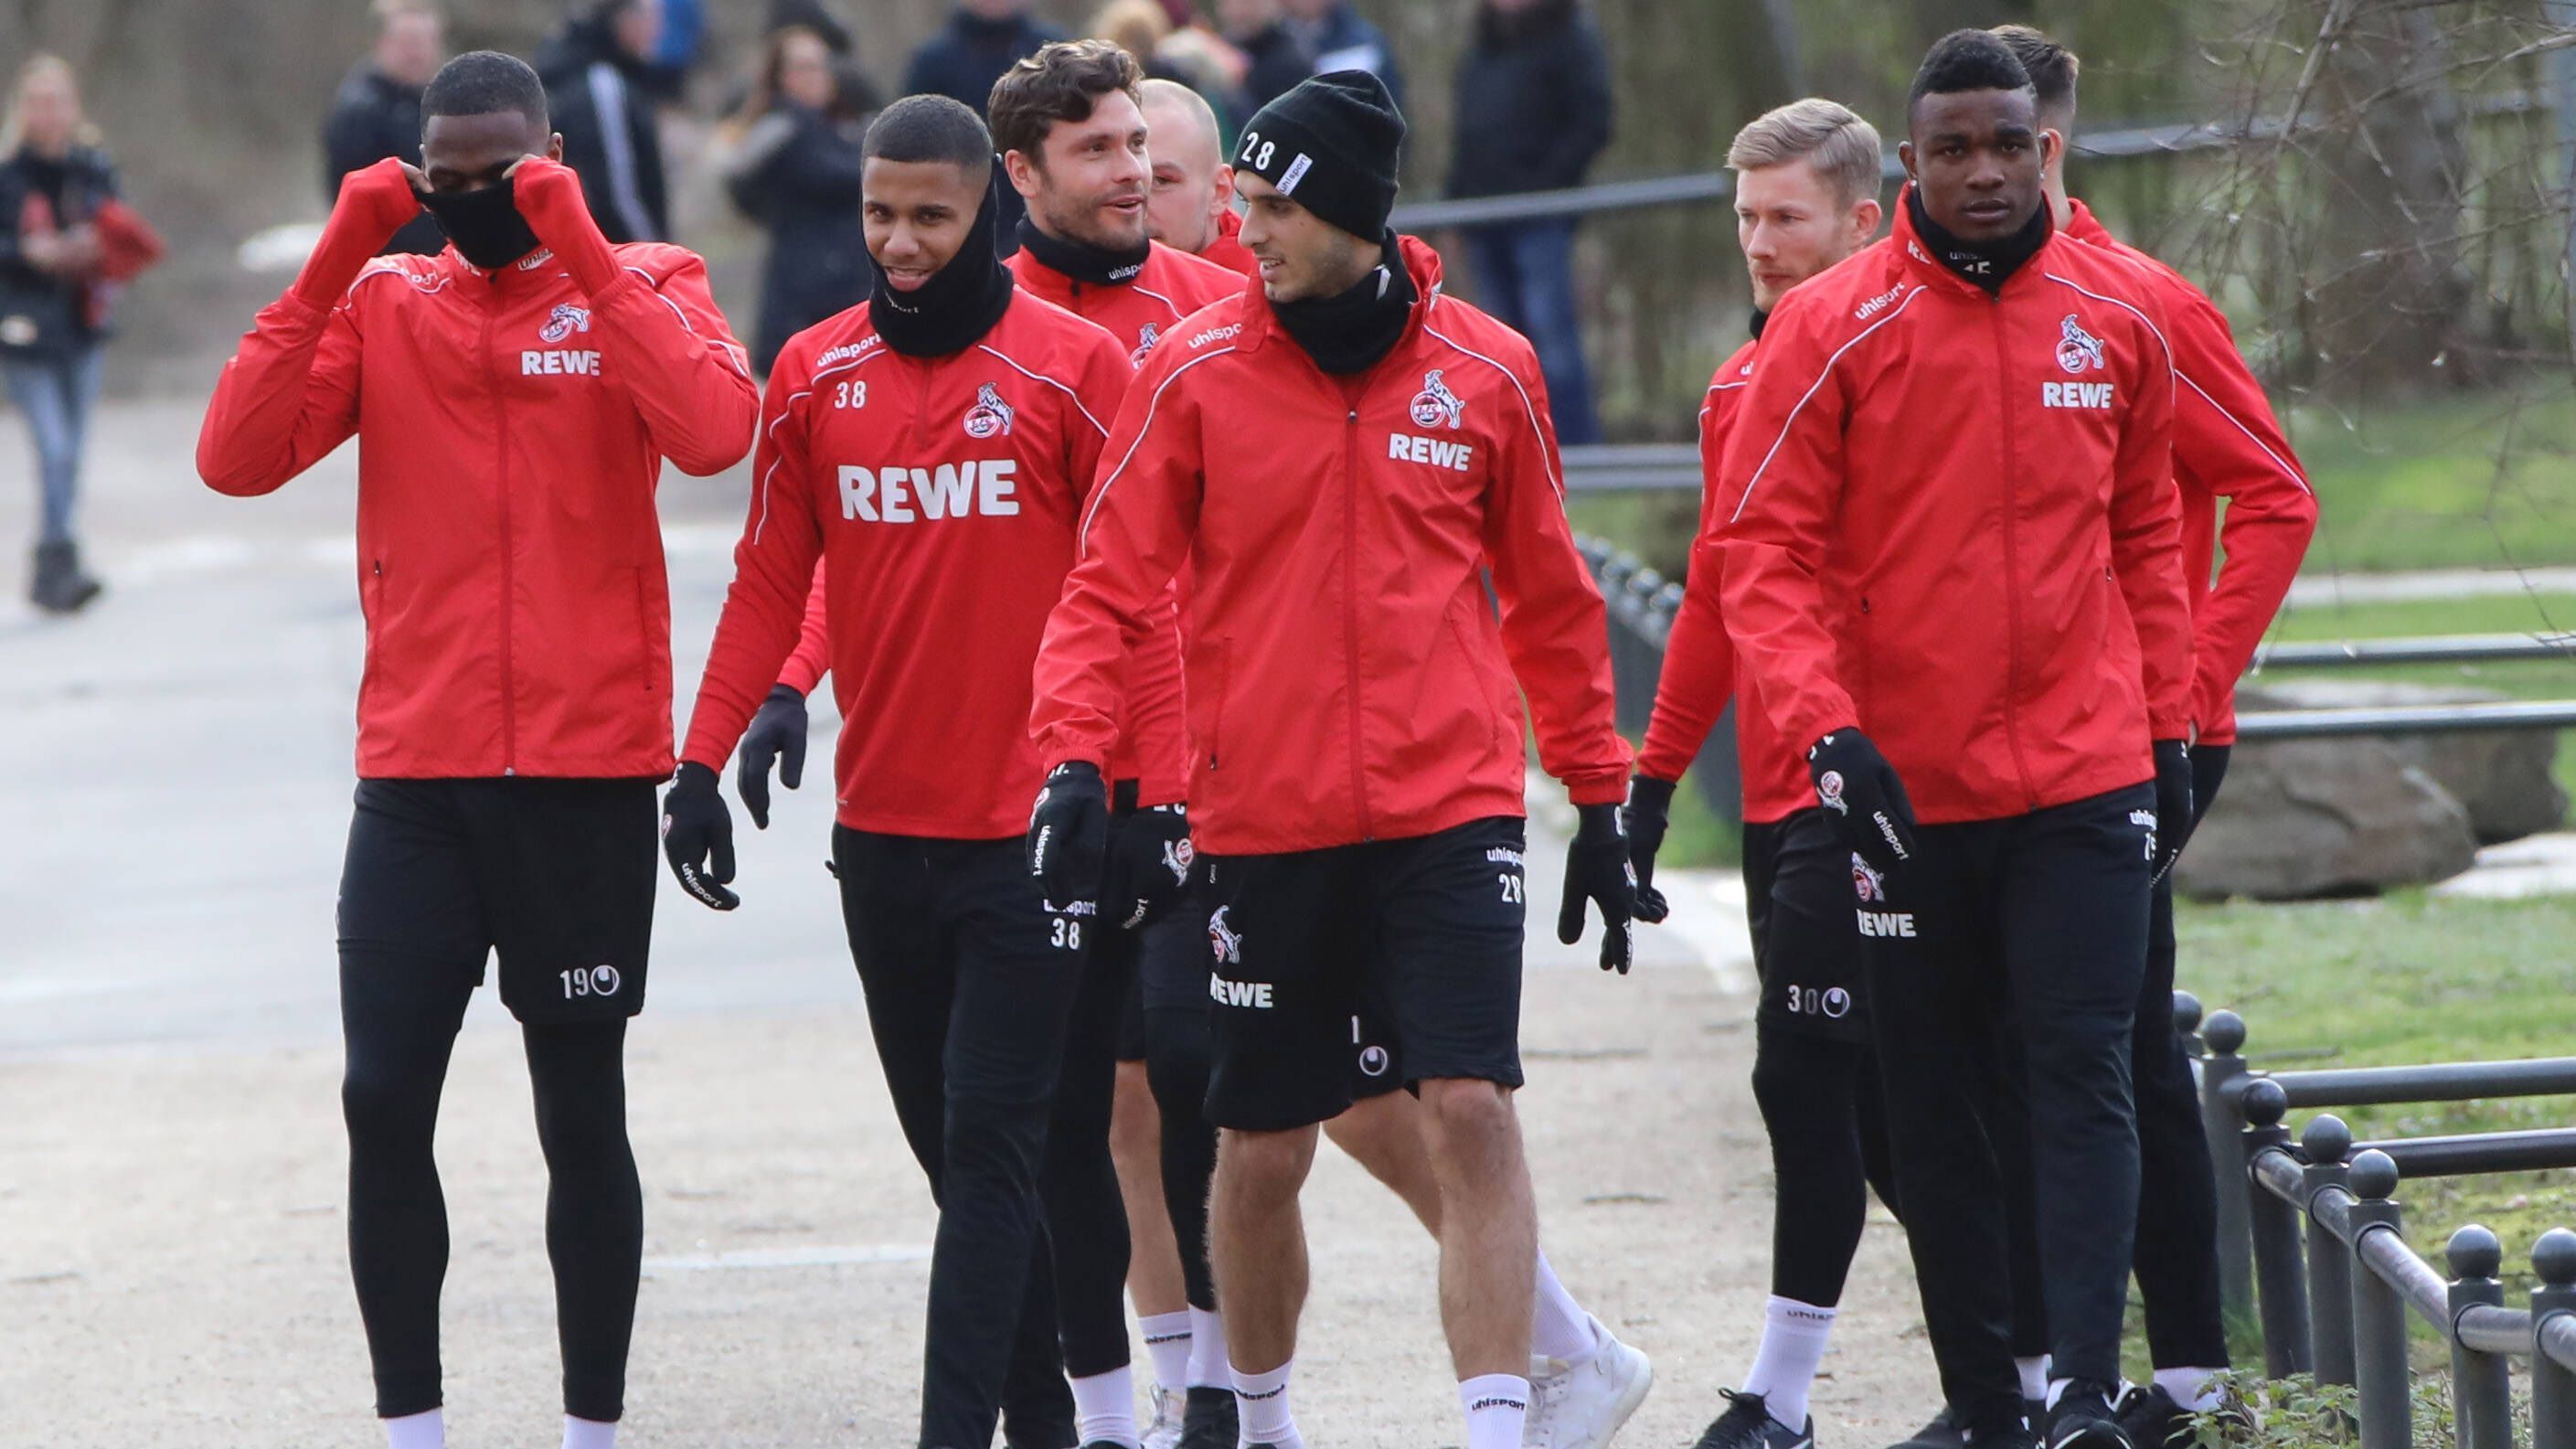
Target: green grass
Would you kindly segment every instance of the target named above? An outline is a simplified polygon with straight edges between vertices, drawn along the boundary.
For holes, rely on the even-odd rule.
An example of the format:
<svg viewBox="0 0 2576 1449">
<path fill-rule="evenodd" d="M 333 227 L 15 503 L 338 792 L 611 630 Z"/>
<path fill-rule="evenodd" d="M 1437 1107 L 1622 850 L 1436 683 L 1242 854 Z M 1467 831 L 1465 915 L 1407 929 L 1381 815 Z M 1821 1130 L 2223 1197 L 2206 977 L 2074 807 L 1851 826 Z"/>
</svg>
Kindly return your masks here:
<svg viewBox="0 0 2576 1449">
<path fill-rule="evenodd" d="M 2236 1009 L 2248 1024 L 2247 1056 L 2256 1066 L 2276 1070 L 2553 1056 L 2576 1051 L 2571 1031 L 2571 942 L 2576 942 L 2576 897 L 2504 902 L 2438 899 L 2416 890 L 2372 901 L 2281 905 L 2183 905 L 2178 914 L 2180 982 L 2210 1009 Z M 2576 1174 L 2562 1171 L 2425 1180 L 2406 1184 L 2400 1193 L 2413 1246 L 2436 1262 L 2451 1230 L 2476 1220 L 2496 1231 L 2506 1246 L 2506 1269 L 2526 1278 L 2530 1245 L 2547 1227 L 2576 1225 Z M 2576 1118 L 2576 1098 L 2558 1097 L 2340 1109 L 2360 1139 L 2567 1125 Z M 2293 1113 L 2295 1131 L 2313 1114 Z"/>
<path fill-rule="evenodd" d="M 2322 522 L 2310 558 L 2311 570 L 2355 572 L 2576 563 L 2576 395 L 2563 375 L 2535 374 L 2518 386 L 2431 399 L 2365 413 L 2339 414 L 2320 408 L 2297 409 L 2285 420 L 2320 501 Z"/>
</svg>

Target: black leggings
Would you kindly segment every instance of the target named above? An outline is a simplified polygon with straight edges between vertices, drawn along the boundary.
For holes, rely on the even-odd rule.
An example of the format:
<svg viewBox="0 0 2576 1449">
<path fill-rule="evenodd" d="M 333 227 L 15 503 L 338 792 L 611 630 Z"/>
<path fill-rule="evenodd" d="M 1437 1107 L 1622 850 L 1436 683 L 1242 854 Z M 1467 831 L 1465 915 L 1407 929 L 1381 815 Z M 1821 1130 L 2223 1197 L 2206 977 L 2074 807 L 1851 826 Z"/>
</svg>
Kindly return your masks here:
<svg viewBox="0 0 2576 1449">
<path fill-rule="evenodd" d="M 1212 1045 L 1208 1010 L 1203 1006 L 1149 1008 L 1146 1012 L 1147 1077 L 1160 1117 L 1160 1168 L 1165 1204 L 1172 1223 L 1184 1273 L 1187 1300 L 1192 1307 L 1213 1312 L 1216 1304 L 1207 1250 L 1209 1198 L 1216 1157 L 1217 1133 L 1204 1108 L 1211 1067 Z"/>
<path fill-rule="evenodd" d="M 1875 1188 L 1883 1201 L 1894 1202 L 1874 1059 L 1867 1043 L 1780 1030 L 1757 1023 L 1753 1088 L 1772 1147 L 1775 1182 L 1772 1294 L 1802 1303 L 1829 1308 L 1838 1303 L 1864 1228 L 1867 1189 Z"/>
<path fill-rule="evenodd" d="M 1128 1365 L 1131 1357 L 1124 1296 L 1131 1246 L 1123 1199 L 1109 1147 L 1120 1017 L 1127 983 L 1134 973 L 1134 933 L 1103 928 L 1092 943 L 1075 1000 L 1049 1131 L 1046 1164 L 1040 1185 L 1045 1207 L 1064 1372 L 1084 1379 Z"/>
<path fill-rule="evenodd" d="M 431 1144 L 451 1046 L 472 984 L 441 993 L 417 960 L 344 949 L 342 967 L 346 1069 L 342 1094 L 350 1145 L 349 1241 L 352 1270 L 374 1369 L 378 1413 L 386 1418 L 424 1412 L 442 1404 L 438 1310 L 449 1245 L 446 1216 Z M 546 1233 L 555 1284 L 566 1412 L 586 1420 L 620 1419 L 625 1368 L 635 1308 L 642 1237 L 641 1187 L 624 1126 L 623 1021 L 619 1021 L 523 1027 L 540 1139 L 549 1169 Z"/>
</svg>

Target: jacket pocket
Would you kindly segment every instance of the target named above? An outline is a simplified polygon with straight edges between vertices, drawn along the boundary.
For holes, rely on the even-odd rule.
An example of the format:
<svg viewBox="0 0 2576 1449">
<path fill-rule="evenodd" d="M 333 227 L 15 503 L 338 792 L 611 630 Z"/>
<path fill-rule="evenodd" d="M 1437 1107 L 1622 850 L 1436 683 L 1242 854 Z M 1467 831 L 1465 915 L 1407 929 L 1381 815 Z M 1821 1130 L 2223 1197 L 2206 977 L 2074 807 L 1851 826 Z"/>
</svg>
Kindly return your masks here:
<svg viewBox="0 0 2576 1449">
<path fill-rule="evenodd" d="M 1479 648 L 1477 637 L 1459 623 L 1457 607 L 1444 610 L 1444 623 L 1482 695 L 1489 753 L 1500 753 L 1504 750 L 1503 721 L 1508 712 L 1516 729 L 1519 721 L 1517 686 L 1507 687 L 1493 671 L 1484 651 Z"/>
<path fill-rule="evenodd" d="M 636 603 L 636 636 L 639 659 L 639 677 L 648 696 L 657 696 L 670 682 L 670 668 L 667 656 L 667 629 L 656 629 L 656 611 L 645 567 L 637 566 L 632 569 L 634 598 Z"/>
<path fill-rule="evenodd" d="M 383 649 L 384 590 L 385 564 L 381 556 L 369 560 L 361 575 L 361 607 L 365 638 L 358 698 L 362 715 L 371 696 L 380 686 L 380 659 Z"/>
<path fill-rule="evenodd" d="M 1210 640 L 1207 647 L 1209 660 L 1206 671 L 1210 686 L 1206 693 L 1208 702 L 1199 744 L 1205 767 L 1209 771 L 1216 771 L 1221 763 L 1225 713 L 1228 701 L 1230 678 L 1231 640 Z"/>
</svg>

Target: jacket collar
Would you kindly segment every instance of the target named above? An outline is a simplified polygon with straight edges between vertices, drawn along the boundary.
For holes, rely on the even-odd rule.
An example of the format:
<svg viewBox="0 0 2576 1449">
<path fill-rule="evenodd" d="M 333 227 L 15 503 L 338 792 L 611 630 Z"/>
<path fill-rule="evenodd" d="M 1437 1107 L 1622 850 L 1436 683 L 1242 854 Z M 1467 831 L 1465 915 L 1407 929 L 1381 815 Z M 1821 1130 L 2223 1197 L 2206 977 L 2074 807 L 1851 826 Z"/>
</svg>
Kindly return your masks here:
<svg viewBox="0 0 2576 1449">
<path fill-rule="evenodd" d="M 1418 295 L 1404 335 L 1388 355 L 1390 359 L 1408 348 L 1424 325 L 1442 287 L 1442 263 L 1438 253 L 1415 236 L 1398 235 L 1398 247 Z M 1281 326 L 1256 274 L 1245 291 L 1243 331 L 1235 342 L 1239 352 L 1252 353 L 1274 340 L 1302 357 L 1302 352 Z"/>
<path fill-rule="evenodd" d="M 440 263 L 455 275 L 468 280 L 491 283 L 501 292 L 515 294 L 539 289 L 569 275 L 557 261 L 550 249 L 542 247 L 509 266 L 493 271 L 479 267 L 465 260 L 451 243 L 439 256 Z"/>
<path fill-rule="evenodd" d="M 1928 243 L 1917 233 L 1907 201 L 1917 187 L 1910 179 L 1901 189 L 1893 214 L 1889 238 L 1913 273 L 1930 285 L 1946 288 L 1958 294 L 1982 298 L 1989 294 L 1935 258 Z M 2047 241 L 2003 283 L 2002 293 L 2009 296 L 2029 285 L 2061 242 L 2064 234 L 2053 230 Z M 2047 215 L 2044 198 L 2041 213 Z"/>
<path fill-rule="evenodd" d="M 2116 239 L 2081 199 L 2070 198 L 2071 217 L 2063 232 L 2076 240 L 2093 245 L 2111 244 Z"/>
</svg>

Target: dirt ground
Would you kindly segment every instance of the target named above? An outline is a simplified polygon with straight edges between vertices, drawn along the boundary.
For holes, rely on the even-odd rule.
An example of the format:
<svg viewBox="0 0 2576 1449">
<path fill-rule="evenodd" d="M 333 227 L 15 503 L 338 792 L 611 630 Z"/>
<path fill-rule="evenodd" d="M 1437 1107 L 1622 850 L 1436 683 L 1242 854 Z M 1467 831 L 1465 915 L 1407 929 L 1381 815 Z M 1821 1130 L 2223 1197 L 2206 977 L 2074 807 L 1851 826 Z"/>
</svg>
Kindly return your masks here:
<svg viewBox="0 0 2576 1449">
<path fill-rule="evenodd" d="M 14 761 L 0 846 L 0 1276 L 0 1443 L 55 1449 L 373 1444 L 369 1382 L 345 1261 L 329 909 L 348 803 L 350 705 L 360 640 L 348 543 L 350 459 L 344 452 L 272 500 L 221 500 L 196 485 L 189 463 L 196 402 L 115 405 L 100 426 L 89 526 L 110 596 L 68 624 L 0 604 L 0 744 Z M 883 1095 L 818 852 L 829 796 L 810 787 L 781 801 L 777 829 L 743 838 L 745 910 L 720 919 L 665 891 L 658 916 L 652 1004 L 633 1032 L 631 1120 L 647 1192 L 647 1267 L 635 1344 L 626 1441 L 639 1446 L 897 1446 L 911 1443 L 931 1209 Z M 1767 1149 L 1749 1090 L 1751 997 L 1742 991 L 1741 931 L 1704 881 L 1677 896 L 1695 929 L 1648 931 L 1635 975 L 1610 979 L 1549 937 L 1547 906 L 1534 909 L 1524 1026 L 1531 1084 L 1521 1099 L 1549 1255 L 1584 1302 L 1656 1360 L 1658 1385 L 1621 1442 L 1687 1445 L 1747 1364 L 1761 1320 L 1771 1223 Z M 557 1365 L 541 1229 L 543 1180 L 513 1028 L 486 996 L 470 1015 L 446 1096 L 440 1152 L 455 1242 L 444 1312 L 450 1424 L 458 1446 L 553 1443 Z M 1328 1151 L 1308 1192 L 1316 1280 L 1299 1353 L 1299 1420 L 1317 1447 L 1454 1445 L 1460 1426 L 1434 1310 L 1431 1244 L 1392 1197 Z M 1890 1442 L 1925 1418 L 1935 1391 L 1897 1229 L 1874 1217 L 1815 1404 L 1821 1440 L 1835 1446 Z M 683 699 L 689 695 L 725 578 L 743 482 L 665 482 Z M 1559 855 L 1541 827 L 1532 849 L 1532 901 L 1554 904 Z M 0 488 L 0 539 L 24 537 L 29 499 Z M 14 419 L 0 419 L 0 469 L 25 455 Z"/>
</svg>

